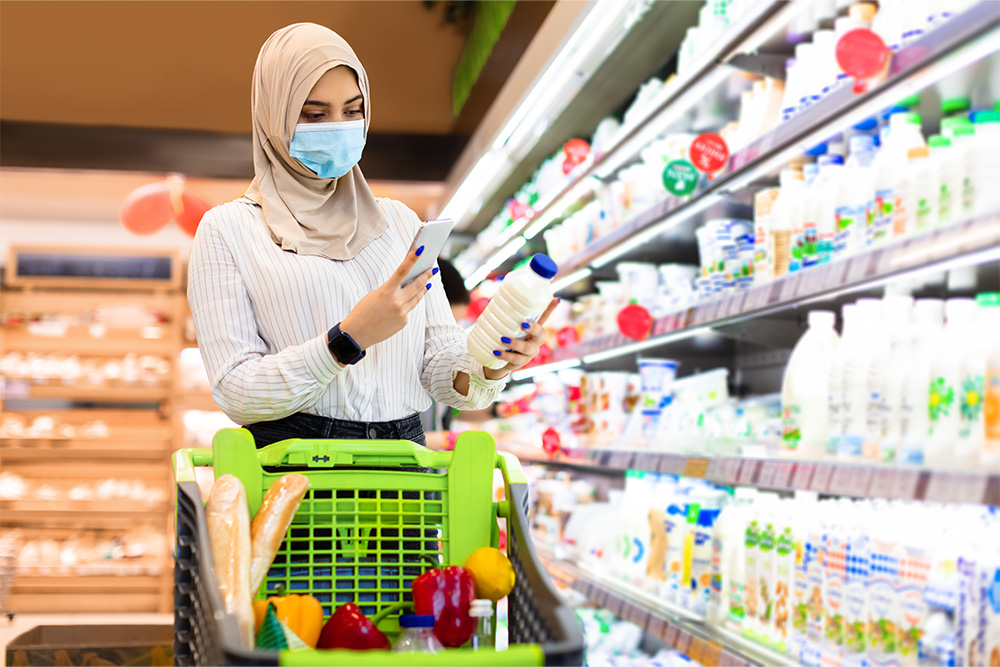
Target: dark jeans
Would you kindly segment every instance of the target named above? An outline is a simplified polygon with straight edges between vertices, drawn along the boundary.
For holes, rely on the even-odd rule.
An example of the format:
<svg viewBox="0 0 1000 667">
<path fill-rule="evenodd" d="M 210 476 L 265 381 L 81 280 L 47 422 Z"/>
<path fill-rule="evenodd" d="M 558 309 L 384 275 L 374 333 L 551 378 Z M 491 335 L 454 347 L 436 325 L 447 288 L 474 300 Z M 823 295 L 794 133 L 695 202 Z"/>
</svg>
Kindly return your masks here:
<svg viewBox="0 0 1000 667">
<path fill-rule="evenodd" d="M 252 433 L 258 448 L 289 438 L 316 439 L 359 439 L 388 440 L 407 439 L 426 447 L 426 440 L 419 416 L 415 415 L 394 421 L 382 422 L 356 422 L 329 418 L 303 413 L 297 413 L 281 419 L 248 425 L 244 427 Z"/>
</svg>

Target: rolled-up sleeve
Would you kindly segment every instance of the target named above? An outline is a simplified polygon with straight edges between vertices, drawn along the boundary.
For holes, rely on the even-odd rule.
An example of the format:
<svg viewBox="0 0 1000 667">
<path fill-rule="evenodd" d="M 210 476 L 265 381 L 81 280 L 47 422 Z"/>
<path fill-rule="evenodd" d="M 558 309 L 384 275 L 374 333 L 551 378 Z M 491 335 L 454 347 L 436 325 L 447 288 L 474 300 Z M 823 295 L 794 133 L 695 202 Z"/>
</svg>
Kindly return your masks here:
<svg viewBox="0 0 1000 667">
<path fill-rule="evenodd" d="M 214 220 L 218 210 L 207 213 L 197 231 L 189 263 L 188 299 L 202 356 L 212 387 L 213 398 L 223 412 L 235 422 L 243 425 L 285 417 L 309 407 L 318 401 L 331 382 L 344 370 L 334 359 L 327 348 L 325 332 L 299 345 L 292 345 L 272 355 L 260 335 L 250 297 L 230 247 Z"/>
</svg>

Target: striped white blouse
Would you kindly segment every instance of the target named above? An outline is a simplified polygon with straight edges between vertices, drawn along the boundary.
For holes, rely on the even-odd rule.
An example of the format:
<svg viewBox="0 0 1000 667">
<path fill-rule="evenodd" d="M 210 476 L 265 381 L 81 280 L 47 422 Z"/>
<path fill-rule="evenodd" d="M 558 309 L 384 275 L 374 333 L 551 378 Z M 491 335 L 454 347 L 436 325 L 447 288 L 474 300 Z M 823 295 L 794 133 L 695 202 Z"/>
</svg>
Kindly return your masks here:
<svg viewBox="0 0 1000 667">
<path fill-rule="evenodd" d="M 246 198 L 213 208 L 203 219 L 195 236 L 189 267 L 188 299 L 215 403 L 233 420 L 242 425 L 278 419 L 299 412 L 346 420 L 369 422 L 396 420 L 426 410 L 434 400 L 461 409 L 479 409 L 490 405 L 507 381 L 484 379 L 483 369 L 466 350 L 466 334 L 455 322 L 438 275 L 432 279 L 432 288 L 409 316 L 408 324 L 399 333 L 367 350 L 367 356 L 357 364 L 343 369 L 334 359 L 326 346 L 326 331 L 344 318 L 361 298 L 384 283 L 402 261 L 421 223 L 415 213 L 399 202 L 388 199 L 378 200 L 390 223 L 384 233 L 348 262 L 284 252 L 272 241 L 258 206 Z M 471 375 L 468 397 L 458 394 L 452 385 L 459 370 Z"/>
</svg>

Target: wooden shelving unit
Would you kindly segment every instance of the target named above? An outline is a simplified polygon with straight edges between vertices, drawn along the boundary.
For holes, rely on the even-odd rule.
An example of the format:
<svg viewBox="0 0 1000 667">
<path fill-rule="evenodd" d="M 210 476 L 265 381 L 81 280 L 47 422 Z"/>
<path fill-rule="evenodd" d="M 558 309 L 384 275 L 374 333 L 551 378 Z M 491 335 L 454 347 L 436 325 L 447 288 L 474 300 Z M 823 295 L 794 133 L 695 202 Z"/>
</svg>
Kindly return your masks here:
<svg viewBox="0 0 1000 667">
<path fill-rule="evenodd" d="M 130 354 L 156 357 L 170 363 L 170 373 L 126 382 L 119 377 L 97 384 L 82 376 L 76 380 L 11 376 L 0 379 L 0 418 L 16 414 L 29 424 L 42 415 L 54 418 L 57 427 L 40 432 L 0 432 L 0 463 L 4 471 L 19 475 L 35 490 L 43 484 L 58 491 L 55 500 L 28 495 L 21 498 L 0 500 L 0 530 L 17 529 L 25 540 L 63 540 L 89 530 L 103 536 L 150 526 L 164 535 L 164 545 L 172 543 L 172 481 L 169 455 L 184 443 L 180 405 L 212 409 L 210 396 L 185 397 L 179 390 L 178 356 L 189 345 L 184 332 L 188 310 L 183 289 L 183 267 L 176 254 L 160 250 L 116 251 L 98 248 L 14 247 L 8 262 L 6 285 L 0 293 L 0 358 L 7 354 L 75 356 L 82 360 L 115 360 Z M 169 612 L 172 608 L 172 560 L 167 545 L 164 553 L 60 567 L 47 564 L 17 567 L 8 607 L 16 612 L 62 611 L 67 612 Z M 68 489 L 109 479 L 138 480 L 156 494 L 152 502 L 133 496 L 68 500 Z M 119 314 L 129 309 L 144 309 L 151 315 L 132 327 Z M 43 275 L 49 266 L 55 275 Z"/>
</svg>

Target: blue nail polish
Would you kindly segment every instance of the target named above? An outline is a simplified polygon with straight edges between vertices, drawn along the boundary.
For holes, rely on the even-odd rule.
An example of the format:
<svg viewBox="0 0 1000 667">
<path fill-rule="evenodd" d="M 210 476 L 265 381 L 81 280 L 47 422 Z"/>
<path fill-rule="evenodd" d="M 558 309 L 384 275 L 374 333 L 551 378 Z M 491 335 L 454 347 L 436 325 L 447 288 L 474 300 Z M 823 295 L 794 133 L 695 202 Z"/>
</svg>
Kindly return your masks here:
<svg viewBox="0 0 1000 667">
<path fill-rule="evenodd" d="M 439 272 L 439 270 L 436 266 L 432 271 L 432 275 L 437 275 Z"/>
<path fill-rule="evenodd" d="M 429 290 L 430 290 L 432 286 L 429 282 L 426 286 L 426 289 Z"/>
<path fill-rule="evenodd" d="M 523 329 L 528 329 L 530 328 L 530 324 L 526 322 L 521 325 Z"/>
<path fill-rule="evenodd" d="M 424 250 L 424 246 L 420 246 L 415 252 L 416 256 L 420 256 Z"/>
<path fill-rule="evenodd" d="M 510 338 L 506 337 L 502 337 L 501 340 L 503 343 L 507 344 L 511 344 L 512 340 Z"/>
<path fill-rule="evenodd" d="M 498 350 L 494 350 L 493 352 L 495 356 L 499 357 L 501 356 L 501 352 Z"/>
</svg>

